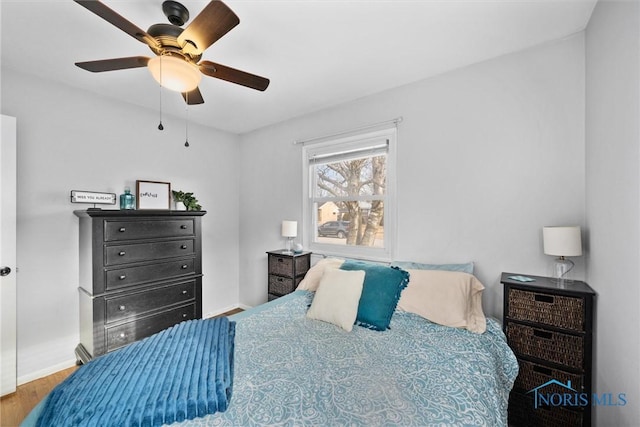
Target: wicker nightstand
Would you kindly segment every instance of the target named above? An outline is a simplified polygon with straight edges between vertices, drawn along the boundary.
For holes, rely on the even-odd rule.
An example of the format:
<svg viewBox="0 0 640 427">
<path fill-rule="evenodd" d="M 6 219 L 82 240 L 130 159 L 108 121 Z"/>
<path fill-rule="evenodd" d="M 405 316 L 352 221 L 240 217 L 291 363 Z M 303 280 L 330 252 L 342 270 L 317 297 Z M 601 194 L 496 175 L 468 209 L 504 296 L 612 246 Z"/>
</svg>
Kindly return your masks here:
<svg viewBox="0 0 640 427">
<path fill-rule="evenodd" d="M 596 292 L 584 282 L 575 281 L 561 285 L 546 277 L 531 276 L 535 281 L 525 283 L 509 278 L 513 273 L 503 273 L 501 279 L 504 289 L 504 317 L 503 328 L 510 346 L 518 359 L 520 370 L 509 399 L 509 426 L 591 426 L 593 316 Z M 538 392 L 548 396 L 568 393 L 589 401 L 571 399 L 568 404 L 557 404 L 535 408 L 534 400 Z"/>
<path fill-rule="evenodd" d="M 268 257 L 268 300 L 270 301 L 294 291 L 310 267 L 310 260 L 311 252 L 306 252 L 290 254 L 283 250 L 267 251 Z"/>
</svg>

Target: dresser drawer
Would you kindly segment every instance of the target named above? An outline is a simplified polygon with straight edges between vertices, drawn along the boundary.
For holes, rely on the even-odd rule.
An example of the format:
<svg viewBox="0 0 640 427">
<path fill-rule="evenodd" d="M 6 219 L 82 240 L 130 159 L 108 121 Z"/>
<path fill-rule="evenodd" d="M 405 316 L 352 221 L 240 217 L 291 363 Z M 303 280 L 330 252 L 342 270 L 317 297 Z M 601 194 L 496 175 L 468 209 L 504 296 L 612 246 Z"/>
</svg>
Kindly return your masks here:
<svg viewBox="0 0 640 427">
<path fill-rule="evenodd" d="M 151 316 L 142 318 L 120 325 L 107 328 L 106 338 L 107 340 L 107 351 L 112 351 L 125 345 L 156 333 L 171 326 L 182 321 L 189 320 L 196 318 L 196 308 L 195 304 L 191 304 L 177 308 Z"/>
<path fill-rule="evenodd" d="M 584 331 L 585 327 L 585 303 L 584 298 L 549 294 L 550 293 L 539 292 L 517 289 L 510 289 L 508 297 L 508 311 L 507 316 L 512 319 L 544 324 L 561 328 L 577 331 Z"/>
<path fill-rule="evenodd" d="M 182 256 L 194 254 L 194 239 L 185 239 L 183 240 L 174 240 L 150 243 L 126 244 L 106 247 L 105 252 L 105 266 L 125 264 L 127 263 Z"/>
<path fill-rule="evenodd" d="M 153 281 L 178 277 L 191 274 L 194 274 L 194 259 L 184 259 L 131 267 L 121 268 L 106 271 L 106 290 L 109 291 L 143 283 L 148 283 Z"/>
<path fill-rule="evenodd" d="M 584 337 L 560 333 L 510 322 L 506 325 L 506 335 L 510 346 L 515 353 L 553 362 L 566 366 L 578 369 L 583 369 L 584 357 Z"/>
<path fill-rule="evenodd" d="M 114 298 L 106 298 L 106 319 L 107 323 L 123 320 L 127 318 L 163 308 L 164 307 L 186 302 L 195 298 L 195 290 L 196 282 L 194 280 L 187 282 L 158 288 L 141 292 L 132 293 Z"/>
<path fill-rule="evenodd" d="M 165 237 L 171 237 L 190 236 L 194 234 L 194 219 L 172 219 L 170 220 L 140 220 L 136 221 L 118 220 L 105 220 L 104 225 L 104 240 L 108 242 L 111 241 L 121 241 L 137 239 L 147 239 Z"/>
</svg>

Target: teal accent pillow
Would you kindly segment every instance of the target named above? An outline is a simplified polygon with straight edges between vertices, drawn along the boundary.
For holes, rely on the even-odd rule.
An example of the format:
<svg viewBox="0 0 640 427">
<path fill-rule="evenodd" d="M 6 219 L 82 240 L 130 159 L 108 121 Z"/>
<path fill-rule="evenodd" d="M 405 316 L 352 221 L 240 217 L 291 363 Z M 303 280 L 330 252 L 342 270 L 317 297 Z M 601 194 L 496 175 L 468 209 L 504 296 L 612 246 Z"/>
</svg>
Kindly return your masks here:
<svg viewBox="0 0 640 427">
<path fill-rule="evenodd" d="M 339 269 L 356 271 L 361 270 L 365 272 L 365 276 L 356 319 L 356 324 L 373 330 L 382 331 L 388 329 L 393 314 L 396 308 L 402 290 L 409 284 L 409 273 L 397 267 L 360 261 L 346 260 Z"/>
<path fill-rule="evenodd" d="M 462 272 L 466 273 L 473 274 L 474 268 L 474 262 L 455 264 L 428 264 L 413 262 L 395 261 L 390 265 L 399 267 L 403 269 L 431 270 L 442 270 L 458 272 Z"/>
</svg>

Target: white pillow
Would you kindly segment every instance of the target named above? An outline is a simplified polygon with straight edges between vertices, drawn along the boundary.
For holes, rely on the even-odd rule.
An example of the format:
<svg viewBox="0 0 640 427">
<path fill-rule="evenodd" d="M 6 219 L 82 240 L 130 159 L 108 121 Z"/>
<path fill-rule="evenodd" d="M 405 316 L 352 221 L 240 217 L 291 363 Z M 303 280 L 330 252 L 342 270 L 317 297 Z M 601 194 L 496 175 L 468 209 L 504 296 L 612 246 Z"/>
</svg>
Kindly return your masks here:
<svg viewBox="0 0 640 427">
<path fill-rule="evenodd" d="M 364 271 L 350 271 L 335 269 L 325 270 L 312 302 L 311 306 L 307 312 L 307 317 L 313 319 L 331 323 L 338 326 L 347 331 L 351 331 L 355 322 L 360 298 L 362 292 L 365 273 Z"/>
<path fill-rule="evenodd" d="M 295 290 L 301 290 L 316 291 L 326 268 L 339 268 L 344 261 L 344 259 L 330 258 L 325 258 L 320 260 L 308 270 L 305 276 Z"/>
<path fill-rule="evenodd" d="M 408 286 L 402 291 L 398 305 L 399 309 L 417 314 L 435 323 L 447 326 L 465 328 L 474 333 L 483 333 L 486 329 L 486 319 L 482 309 L 481 299 L 484 286 L 476 277 L 468 273 L 434 270 L 418 270 L 408 269 L 410 276 Z"/>
</svg>

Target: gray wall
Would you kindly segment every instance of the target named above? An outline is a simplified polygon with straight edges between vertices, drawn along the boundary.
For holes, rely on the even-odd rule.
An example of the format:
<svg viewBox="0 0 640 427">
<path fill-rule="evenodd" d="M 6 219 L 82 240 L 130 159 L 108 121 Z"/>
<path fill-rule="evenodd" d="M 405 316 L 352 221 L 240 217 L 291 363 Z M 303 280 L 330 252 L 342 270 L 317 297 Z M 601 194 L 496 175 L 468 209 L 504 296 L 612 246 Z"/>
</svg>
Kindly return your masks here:
<svg viewBox="0 0 640 427">
<path fill-rule="evenodd" d="M 398 259 L 428 262 L 475 262 L 477 275 L 487 288 L 484 303 L 488 313 L 501 317 L 503 293 L 498 279 L 502 271 L 545 275 L 551 258 L 542 254 L 541 230 L 544 225 L 584 224 L 584 36 L 579 34 L 565 40 L 495 59 L 283 123 L 242 136 L 240 265 L 240 303 L 252 306 L 266 301 L 266 250 L 284 247 L 278 228 L 283 218 L 302 221 L 301 146 L 291 144 L 295 140 L 324 135 L 402 116 L 398 139 Z M 584 277 L 584 263 L 578 258 L 578 277 Z"/>
<path fill-rule="evenodd" d="M 169 181 L 175 189 L 194 191 L 208 213 L 203 219 L 203 312 L 213 314 L 238 305 L 238 190 L 239 140 L 237 136 L 192 124 L 189 128 L 190 149 L 184 147 L 184 118 L 164 117 L 164 132 L 157 131 L 158 113 L 84 92 L 3 69 L 2 74 L 2 113 L 17 117 L 18 195 L 17 205 L 18 325 L 18 375 L 20 383 L 74 363 L 73 349 L 78 344 L 78 222 L 72 211 L 90 206 L 69 203 L 69 194 L 72 189 L 121 193 L 126 184 L 135 189 L 135 179 Z"/>
<path fill-rule="evenodd" d="M 640 323 L 637 313 L 640 302 L 640 57 L 640 7 L 638 1 L 600 1 L 594 11 L 586 33 L 586 216 L 589 233 L 588 281 L 598 293 L 597 303 L 596 364 L 595 388 L 598 393 L 626 393 L 628 404 L 624 407 L 596 407 L 596 426 L 637 426 L 640 419 L 639 391 L 640 377 Z"/>
</svg>

